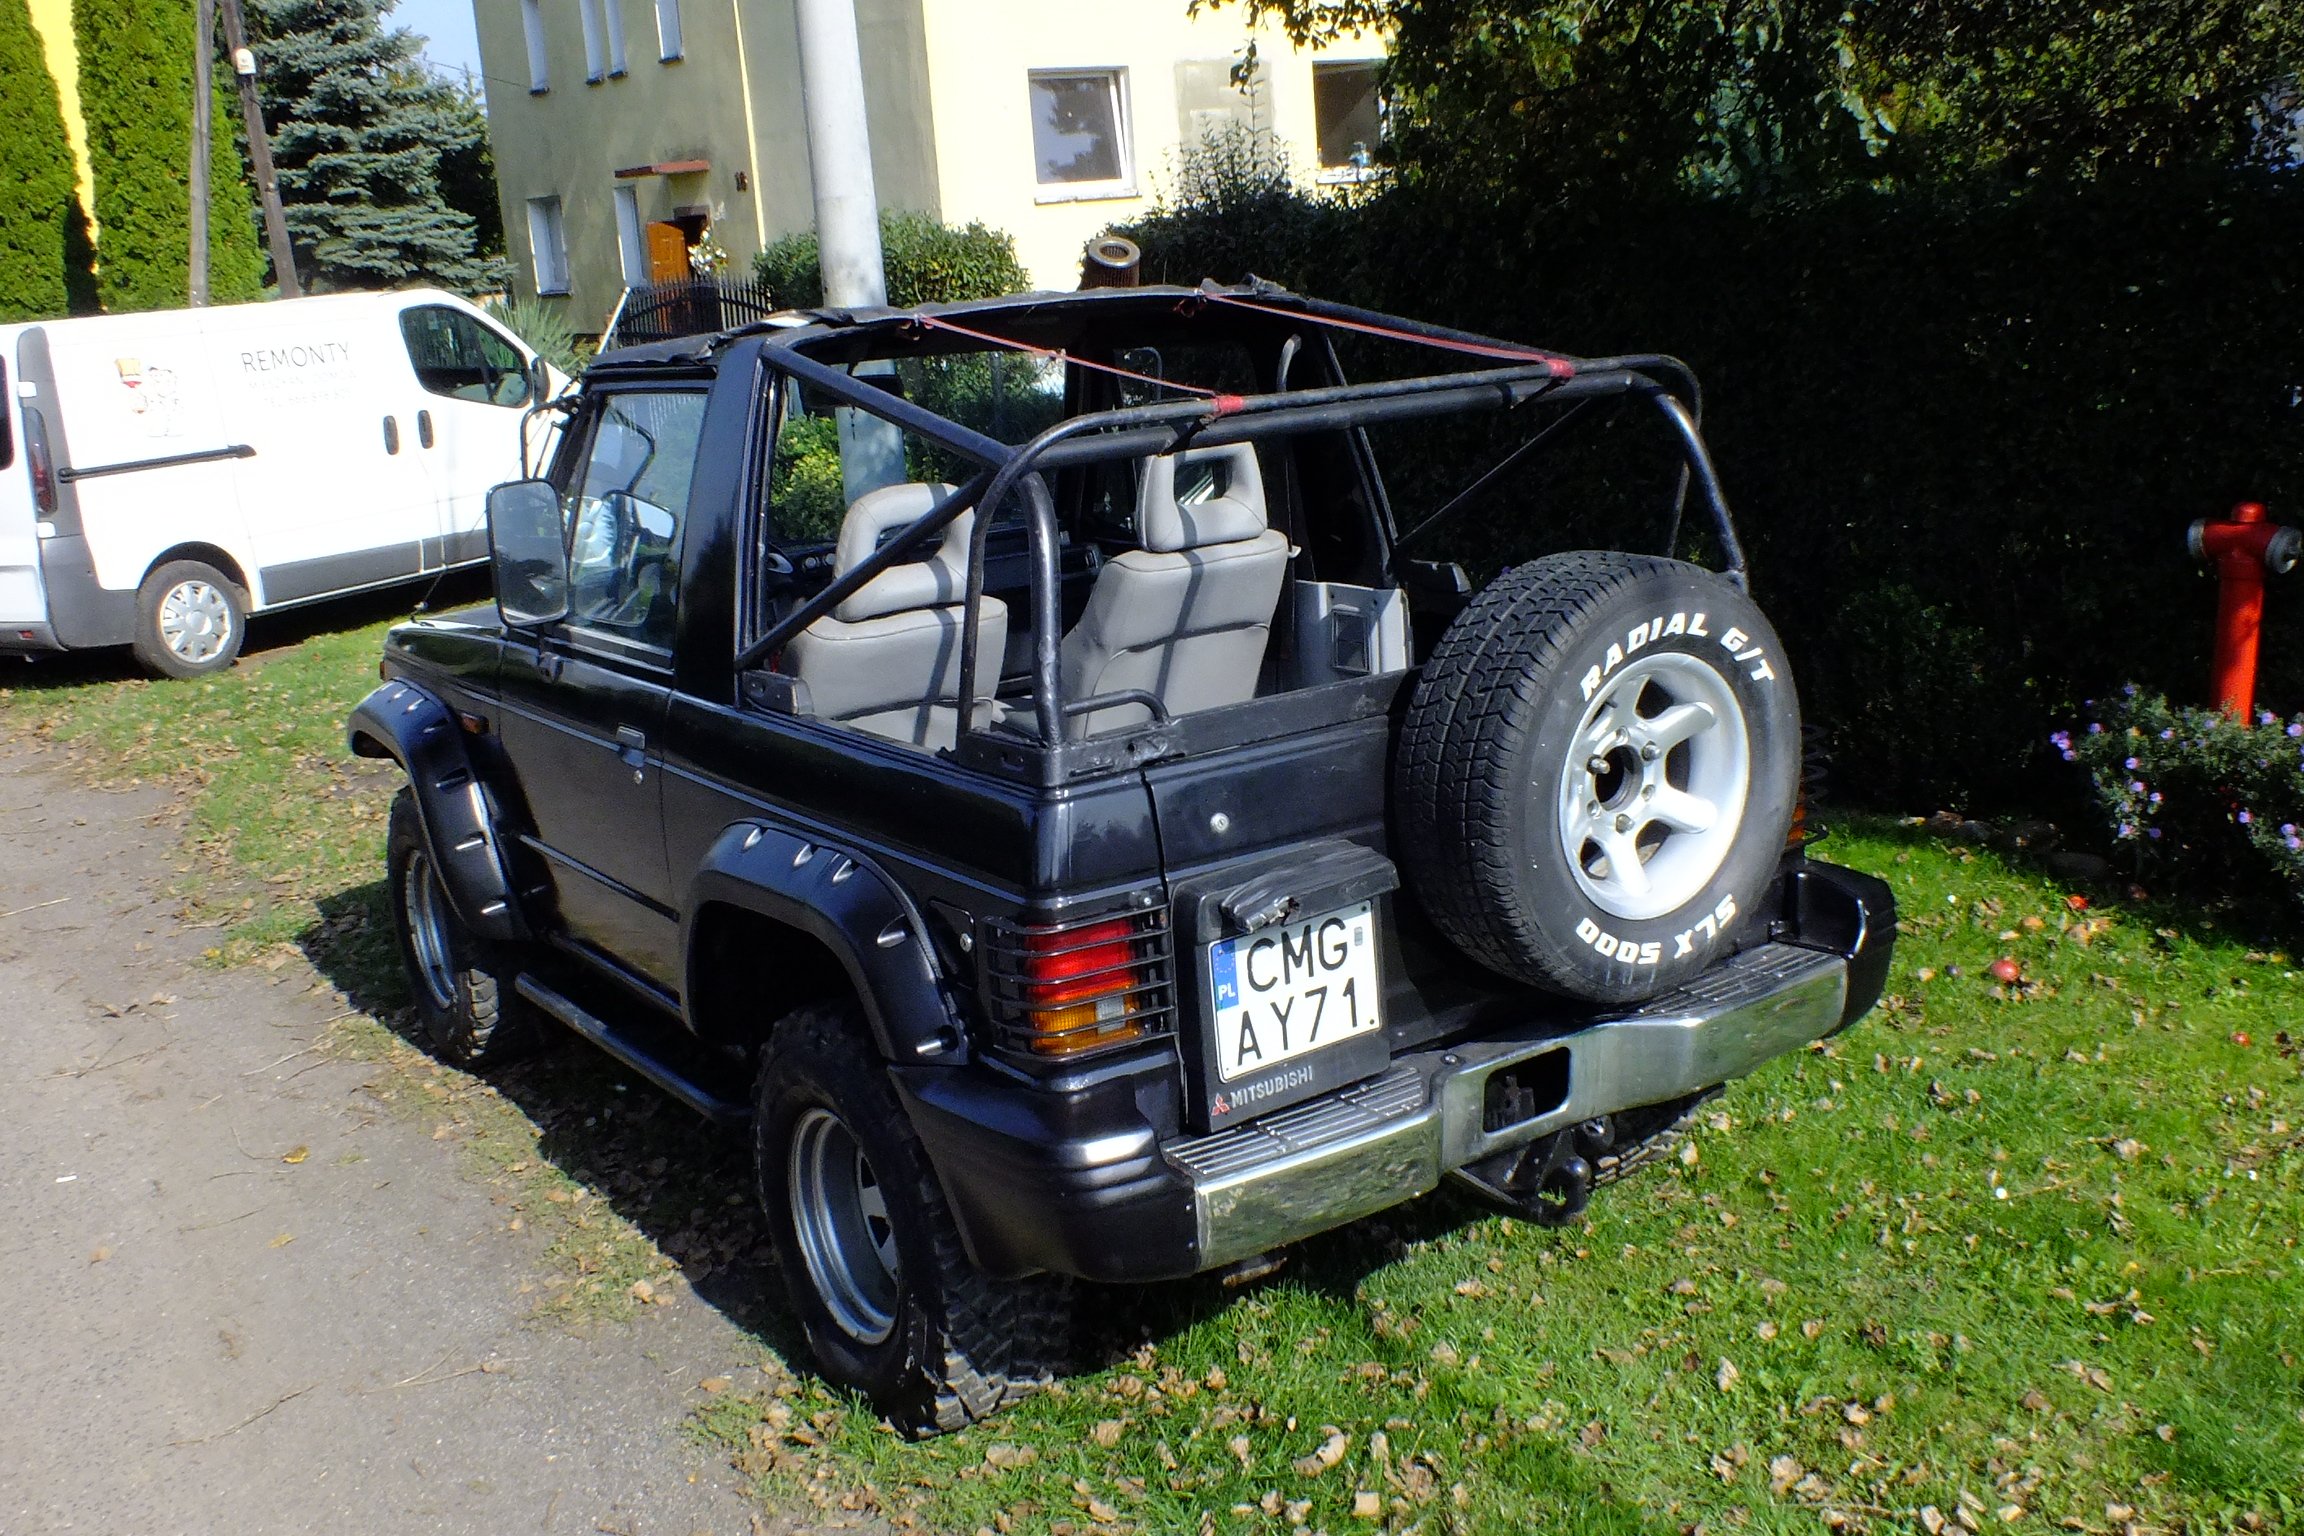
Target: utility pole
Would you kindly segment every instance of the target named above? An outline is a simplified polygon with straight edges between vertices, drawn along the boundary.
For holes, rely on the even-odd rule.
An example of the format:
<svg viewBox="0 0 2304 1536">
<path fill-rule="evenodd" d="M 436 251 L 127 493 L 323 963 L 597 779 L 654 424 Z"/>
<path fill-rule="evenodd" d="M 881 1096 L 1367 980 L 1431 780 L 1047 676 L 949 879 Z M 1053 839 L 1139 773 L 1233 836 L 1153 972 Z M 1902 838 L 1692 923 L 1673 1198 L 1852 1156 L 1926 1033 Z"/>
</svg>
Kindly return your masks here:
<svg viewBox="0 0 2304 1536">
<path fill-rule="evenodd" d="M 212 68 L 214 51 L 213 0 L 195 0 L 195 37 L 193 117 L 188 189 L 188 303 L 195 308 L 209 304 L 209 199 L 213 92 Z"/>
<path fill-rule="evenodd" d="M 854 0 L 795 0 L 801 73 L 824 299 L 829 308 L 883 306 L 887 299 Z M 840 436 L 845 494 L 851 502 L 870 490 L 906 480 L 902 432 L 893 424 L 851 407 L 835 411 Z"/>
<path fill-rule="evenodd" d="M 218 0 L 223 18 L 226 43 L 233 60 L 246 129 L 250 158 L 260 197 L 270 253 L 281 298 L 295 298 L 301 295 L 257 91 L 255 57 L 247 46 L 240 0 Z"/>
</svg>

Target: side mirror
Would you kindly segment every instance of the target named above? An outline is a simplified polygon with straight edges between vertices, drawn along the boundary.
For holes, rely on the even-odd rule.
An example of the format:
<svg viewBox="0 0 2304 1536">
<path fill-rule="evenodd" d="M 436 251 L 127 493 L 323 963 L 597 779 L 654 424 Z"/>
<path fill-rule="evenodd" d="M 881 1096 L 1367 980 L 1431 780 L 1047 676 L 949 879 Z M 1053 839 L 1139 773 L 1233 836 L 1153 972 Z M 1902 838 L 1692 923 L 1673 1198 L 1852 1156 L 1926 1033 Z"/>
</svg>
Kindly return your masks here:
<svg viewBox="0 0 2304 1536">
<path fill-rule="evenodd" d="M 536 627 L 566 618 L 569 610 L 569 571 L 562 512 L 557 492 L 547 480 L 529 479 L 499 484 L 487 496 L 487 514 L 497 606 L 504 624 L 514 628 Z"/>
<path fill-rule="evenodd" d="M 551 370 L 549 364 L 539 355 L 530 359 L 526 369 L 528 388 L 528 403 L 533 406 L 540 406 L 552 399 Z"/>
</svg>

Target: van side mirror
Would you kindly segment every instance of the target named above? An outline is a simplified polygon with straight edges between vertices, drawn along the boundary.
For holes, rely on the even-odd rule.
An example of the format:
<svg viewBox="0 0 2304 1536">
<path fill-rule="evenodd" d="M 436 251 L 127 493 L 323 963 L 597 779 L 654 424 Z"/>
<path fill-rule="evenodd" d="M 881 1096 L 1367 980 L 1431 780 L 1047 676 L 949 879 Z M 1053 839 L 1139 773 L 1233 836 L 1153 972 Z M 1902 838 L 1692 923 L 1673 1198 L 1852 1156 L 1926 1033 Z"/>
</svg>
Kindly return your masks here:
<svg viewBox="0 0 2304 1536">
<path fill-rule="evenodd" d="M 528 387 L 527 403 L 533 406 L 542 406 L 552 398 L 550 366 L 542 356 L 530 357 L 526 370 Z"/>
<path fill-rule="evenodd" d="M 550 481 L 529 479 L 496 485 L 487 496 L 487 515 L 497 607 L 505 625 L 515 628 L 531 628 L 565 619 L 569 610 L 568 558 L 560 499 Z"/>
</svg>

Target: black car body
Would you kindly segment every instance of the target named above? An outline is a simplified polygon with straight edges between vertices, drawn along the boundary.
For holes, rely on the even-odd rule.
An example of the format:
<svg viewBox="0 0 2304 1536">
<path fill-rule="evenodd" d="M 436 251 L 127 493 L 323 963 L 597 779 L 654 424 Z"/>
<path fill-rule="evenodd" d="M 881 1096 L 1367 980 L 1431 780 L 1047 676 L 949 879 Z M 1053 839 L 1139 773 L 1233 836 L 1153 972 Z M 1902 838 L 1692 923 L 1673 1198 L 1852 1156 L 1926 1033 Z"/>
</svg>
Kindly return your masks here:
<svg viewBox="0 0 2304 1536">
<path fill-rule="evenodd" d="M 1695 424 L 1691 384 L 1669 359 L 1571 360 L 1256 288 L 1050 294 L 924 311 L 819 312 L 723 335 L 604 354 L 588 372 L 549 473 L 558 511 L 518 534 L 498 508 L 499 595 L 509 613 L 416 621 L 392 631 L 381 685 L 351 718 L 352 749 L 406 766 L 427 859 L 463 940 L 501 962 L 504 985 L 584 1032 L 706 1114 L 741 1125 L 775 1021 L 834 996 L 855 1010 L 872 1073 L 892 1088 L 972 1266 L 983 1274 L 1151 1281 L 1233 1264 L 1419 1194 L 1456 1171 L 1498 1195 L 1580 1208 L 1593 1167 L 1721 1082 L 1845 1027 L 1877 997 L 1895 927 L 1886 887 L 1777 843 L 1758 897 L 1731 907 L 1701 971 L 1634 1001 L 1575 1001 L 1472 964 L 1402 888 L 1392 802 L 1400 724 L 1433 641 L 1472 597 L 1461 571 L 1406 559 L 1366 433 L 1369 425 L 1614 398 L 1652 406 L 1736 585 L 1742 557 Z M 1268 526 L 1289 539 L 1287 583 L 1251 698 L 1173 711 L 1141 688 L 1102 695 L 1120 727 L 1083 731 L 1060 649 L 1128 539 L 1110 466 L 1249 443 L 1260 456 Z M 956 616 L 963 679 L 980 675 L 985 603 L 1016 615 L 988 701 L 969 689 L 949 743 L 895 739 L 819 715 L 789 661 L 796 640 L 885 572 L 917 557 L 978 504 Z M 909 434 L 913 479 L 958 485 L 838 577 L 826 528 L 786 526 L 802 464 L 777 444 L 828 408 L 865 411 Z M 1373 940 L 1382 1011 L 1351 1000 L 1352 1033 L 1263 1070 L 1219 1061 L 1210 965 L 1246 986 L 1338 957 L 1352 936 Z M 552 560 L 534 539 L 583 545 L 587 477 L 607 461 L 627 493 L 675 523 L 626 533 L 653 571 L 592 626 L 554 610 Z M 1330 341 L 1358 325 L 1441 346 L 1477 367 L 1351 385 Z M 951 401 L 983 403 L 974 372 L 989 355 L 991 411 L 1025 419 L 969 426 Z M 1225 357 L 1187 394 L 1186 362 Z M 1538 1148 L 1533 1184 L 1513 1173 Z"/>
</svg>

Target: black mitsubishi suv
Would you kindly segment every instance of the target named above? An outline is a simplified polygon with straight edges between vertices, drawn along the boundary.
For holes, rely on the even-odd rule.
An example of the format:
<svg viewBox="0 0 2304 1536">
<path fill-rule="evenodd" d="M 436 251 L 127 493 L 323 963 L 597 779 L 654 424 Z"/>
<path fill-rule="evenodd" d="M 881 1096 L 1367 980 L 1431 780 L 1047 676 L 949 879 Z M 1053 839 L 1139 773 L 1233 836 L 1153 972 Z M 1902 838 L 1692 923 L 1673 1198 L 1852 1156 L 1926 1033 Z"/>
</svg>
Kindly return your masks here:
<svg viewBox="0 0 2304 1536">
<path fill-rule="evenodd" d="M 1575 1220 L 1593 1188 L 1637 1165 L 1721 1083 L 1848 1026 L 1879 994 L 1895 930 L 1887 887 L 1803 853 L 1799 708 L 1777 637 L 1748 595 L 1737 535 L 1700 432 L 1694 379 L 1667 356 L 1574 358 L 1250 285 L 1047 293 L 956 306 L 793 313 L 720 334 L 604 353 L 565 401 L 547 474 L 491 493 L 495 611 L 404 623 L 387 640 L 383 683 L 350 718 L 351 749 L 405 768 L 389 829 L 389 887 L 422 1024 L 440 1055 L 485 1068 L 558 1019 L 710 1119 L 747 1131 L 791 1299 L 822 1369 L 917 1434 L 959 1428 L 1049 1377 L 1075 1279 L 1137 1282 L 1267 1264 L 1273 1250 L 1458 1180 L 1535 1221 Z M 1661 550 L 1556 552 L 1475 583 L 1413 549 L 1472 499 L 1510 500 L 1519 464 L 1597 403 L 1647 430 L 1680 467 Z M 1374 444 L 1426 446 L 1418 473 L 1458 492 L 1414 530 L 1397 527 Z M 1489 465 L 1441 452 L 1480 414 L 1518 446 Z"/>
</svg>

